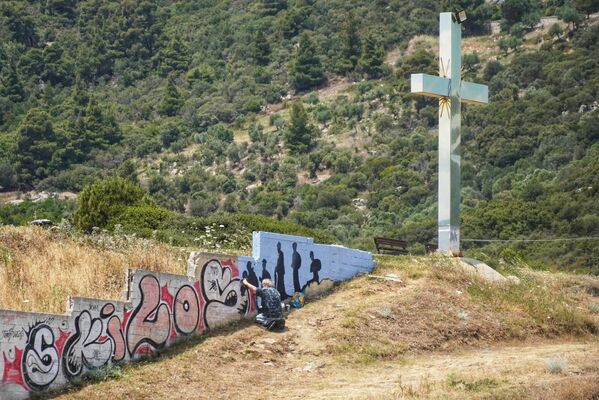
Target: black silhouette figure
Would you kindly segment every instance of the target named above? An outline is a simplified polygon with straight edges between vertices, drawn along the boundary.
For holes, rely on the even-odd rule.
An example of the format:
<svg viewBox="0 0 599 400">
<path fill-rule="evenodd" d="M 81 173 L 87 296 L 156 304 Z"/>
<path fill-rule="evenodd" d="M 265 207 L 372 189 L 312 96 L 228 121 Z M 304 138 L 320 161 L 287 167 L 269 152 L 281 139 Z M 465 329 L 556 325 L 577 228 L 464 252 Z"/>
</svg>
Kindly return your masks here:
<svg viewBox="0 0 599 400">
<path fill-rule="evenodd" d="M 281 249 L 281 244 L 279 241 L 277 244 L 277 250 L 278 254 L 277 263 L 275 269 L 275 286 L 277 290 L 278 290 L 282 300 L 289 298 L 289 297 L 286 293 L 284 280 L 285 268 L 284 259 L 284 255 Z"/>
<path fill-rule="evenodd" d="M 244 271 L 242 274 L 240 282 L 240 292 L 243 297 L 248 289 L 241 283 L 244 279 L 248 279 L 248 275 L 247 271 Z M 211 288 L 214 287 L 216 287 L 216 281 L 214 281 L 211 286 Z"/>
<path fill-rule="evenodd" d="M 247 272 L 248 274 L 247 278 L 248 282 L 257 287 L 259 285 L 259 281 L 254 269 L 251 261 L 248 261 L 246 265 Z"/>
<path fill-rule="evenodd" d="M 310 272 L 312 272 L 313 276 L 309 283 L 315 282 L 318 283 L 320 282 L 318 272 L 322 269 L 321 260 L 317 259 L 314 258 L 314 254 L 313 251 L 310 251 L 310 259 L 312 260 L 310 266 Z"/>
<path fill-rule="evenodd" d="M 260 280 L 261 281 L 265 279 L 272 279 L 271 276 L 271 275 L 266 268 L 266 263 L 267 263 L 266 259 L 263 259 L 262 262 L 262 274 Z"/>
<path fill-rule="evenodd" d="M 297 243 L 293 243 L 292 246 L 293 250 L 291 268 L 293 269 L 293 273 L 294 291 L 299 293 L 301 290 L 301 286 L 299 280 L 299 269 L 301 266 L 301 257 L 297 250 Z"/>
</svg>

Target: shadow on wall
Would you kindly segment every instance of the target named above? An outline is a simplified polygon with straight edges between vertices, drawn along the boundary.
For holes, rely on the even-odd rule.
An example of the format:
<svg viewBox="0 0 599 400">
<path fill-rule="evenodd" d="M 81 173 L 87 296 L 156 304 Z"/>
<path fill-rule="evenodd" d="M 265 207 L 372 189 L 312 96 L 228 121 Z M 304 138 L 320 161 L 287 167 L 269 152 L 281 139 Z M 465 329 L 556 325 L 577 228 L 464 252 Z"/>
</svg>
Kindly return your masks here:
<svg viewBox="0 0 599 400">
<path fill-rule="evenodd" d="M 182 338 L 203 333 L 210 329 L 241 318 L 252 317 L 256 312 L 255 297 L 239 283 L 243 276 L 258 287 L 262 279 L 275 277 L 275 285 L 282 295 L 295 291 L 304 291 L 315 296 L 335 282 L 372 270 L 374 264 L 370 253 L 336 246 L 317 245 L 309 238 L 261 232 L 254 232 L 253 257 L 234 257 L 218 254 L 190 253 L 187 276 L 136 270 L 128 270 L 126 289 L 127 301 L 112 301 L 75 297 L 69 298 L 68 312 L 64 315 L 30 313 L 0 310 L 0 399 L 7 400 L 28 398 L 31 392 L 59 389 L 78 379 L 89 371 L 109 364 L 127 362 L 155 355 L 162 349 Z M 260 279 L 256 272 L 257 264 L 261 270 Z M 240 273 L 239 266 L 243 266 L 244 271 Z M 285 255 L 290 263 L 285 263 Z"/>
</svg>

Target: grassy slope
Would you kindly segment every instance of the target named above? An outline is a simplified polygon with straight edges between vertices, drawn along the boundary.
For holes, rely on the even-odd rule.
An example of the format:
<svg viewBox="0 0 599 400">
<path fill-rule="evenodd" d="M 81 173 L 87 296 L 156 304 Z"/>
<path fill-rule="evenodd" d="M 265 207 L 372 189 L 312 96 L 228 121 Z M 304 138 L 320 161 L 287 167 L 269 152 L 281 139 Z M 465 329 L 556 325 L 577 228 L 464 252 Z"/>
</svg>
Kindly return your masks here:
<svg viewBox="0 0 599 400">
<path fill-rule="evenodd" d="M 284 392 L 286 398 L 525 398 L 586 399 L 598 394 L 597 373 L 599 316 L 598 301 L 587 289 L 599 287 L 598 278 L 560 273 L 534 272 L 520 266 L 504 265 L 502 271 L 520 276 L 522 285 L 509 287 L 494 287 L 457 272 L 445 258 L 379 257 L 376 275 L 393 273 L 403 278 L 401 283 L 361 277 L 342 284 L 329 296 L 310 303 L 289 317 L 287 330 L 282 333 L 266 332 L 248 322 L 220 330 L 207 337 L 198 338 L 169 350 L 159 360 L 118 367 L 110 372 L 110 378 L 57 396 L 66 399 L 109 398 L 230 398 L 250 392 L 252 398 L 273 398 L 275 390 Z"/>
<path fill-rule="evenodd" d="M 182 274 L 186 273 L 186 254 L 177 249 L 128 236 L 110 236 L 103 234 L 84 236 L 57 230 L 51 231 L 40 228 L 2 226 L 0 230 L 0 298 L 0 309 L 11 309 L 29 311 L 64 313 L 67 295 L 111 299 L 121 299 L 125 281 L 125 271 L 129 268 L 141 268 L 149 270 Z"/>
</svg>

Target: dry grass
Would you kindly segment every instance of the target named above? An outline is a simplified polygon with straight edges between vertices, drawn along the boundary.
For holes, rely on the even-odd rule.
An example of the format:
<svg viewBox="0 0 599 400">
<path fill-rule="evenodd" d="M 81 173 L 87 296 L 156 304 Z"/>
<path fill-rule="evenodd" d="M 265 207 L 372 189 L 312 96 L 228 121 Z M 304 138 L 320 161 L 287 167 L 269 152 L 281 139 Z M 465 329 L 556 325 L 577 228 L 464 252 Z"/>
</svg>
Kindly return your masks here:
<svg viewBox="0 0 599 400">
<path fill-rule="evenodd" d="M 531 385 L 527 392 L 527 398 L 534 400 L 556 399 L 571 400 L 594 400 L 599 399 L 599 380 L 595 374 L 594 379 L 585 379 L 578 376 L 569 376 L 552 381 L 551 384 L 544 384 Z"/>
<path fill-rule="evenodd" d="M 343 290 L 334 295 L 342 298 L 353 306 L 339 310 L 334 323 L 318 338 L 328 343 L 329 352 L 345 362 L 364 364 L 385 360 L 401 359 L 406 356 L 424 351 L 449 350 L 461 347 L 505 340 L 594 334 L 598 332 L 599 319 L 587 306 L 589 297 L 566 289 L 594 278 L 559 274 L 548 282 L 544 275 L 523 270 L 519 273 L 521 285 L 496 286 L 474 278 L 451 266 L 451 261 L 443 258 L 380 257 L 377 274 L 383 275 L 391 273 L 400 276 L 405 284 L 358 279 L 340 286 Z M 351 298 L 360 299 L 355 305 Z"/>
<path fill-rule="evenodd" d="M 350 80 L 343 78 L 333 78 L 328 84 L 325 88 L 321 89 L 316 92 L 320 101 L 323 102 L 330 102 L 335 100 L 338 96 L 343 95 L 347 95 L 351 101 L 353 95 L 350 90 L 353 84 Z"/>
<path fill-rule="evenodd" d="M 141 268 L 149 270 L 184 274 L 186 270 L 186 254 L 176 250 L 148 241 L 125 236 L 110 236 L 102 234 L 87 236 L 78 236 L 62 230 L 49 230 L 33 227 L 19 227 L 1 226 L 0 232 L 0 309 L 60 313 L 64 313 L 67 295 L 111 299 L 120 299 L 125 283 L 125 271 L 129 268 Z"/>
</svg>

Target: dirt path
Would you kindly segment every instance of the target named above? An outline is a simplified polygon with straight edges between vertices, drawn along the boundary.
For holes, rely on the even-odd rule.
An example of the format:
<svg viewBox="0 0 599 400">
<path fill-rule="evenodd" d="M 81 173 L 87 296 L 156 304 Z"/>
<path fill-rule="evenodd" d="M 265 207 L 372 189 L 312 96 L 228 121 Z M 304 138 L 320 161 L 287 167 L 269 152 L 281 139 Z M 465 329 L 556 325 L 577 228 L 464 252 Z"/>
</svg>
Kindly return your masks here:
<svg viewBox="0 0 599 400">
<path fill-rule="evenodd" d="M 549 342 L 537 344 L 515 345 L 443 354 L 435 353 L 391 363 L 379 363 L 370 367 L 332 371 L 325 371 L 319 378 L 317 383 L 302 387 L 286 388 L 287 398 L 319 398 L 338 399 L 393 398 L 411 397 L 418 398 L 445 398 L 453 396 L 460 398 L 493 393 L 520 393 L 526 396 L 526 390 L 535 387 L 545 387 L 554 391 L 565 383 L 577 382 L 579 385 L 599 378 L 599 345 L 598 341 L 582 342 L 575 341 L 558 343 Z"/>
</svg>

